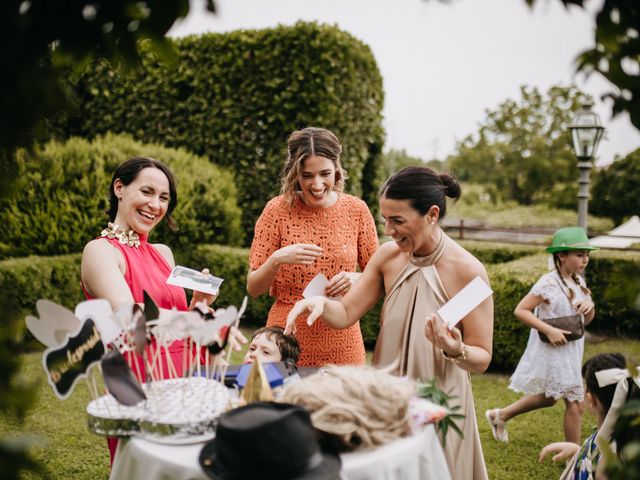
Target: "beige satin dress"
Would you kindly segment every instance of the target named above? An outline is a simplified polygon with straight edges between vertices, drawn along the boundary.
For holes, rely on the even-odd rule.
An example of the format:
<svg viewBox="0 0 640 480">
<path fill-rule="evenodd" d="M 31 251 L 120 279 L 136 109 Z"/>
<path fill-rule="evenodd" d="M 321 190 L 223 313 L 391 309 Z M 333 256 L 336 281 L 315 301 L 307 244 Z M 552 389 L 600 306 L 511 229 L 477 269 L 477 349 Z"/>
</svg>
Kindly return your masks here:
<svg viewBox="0 0 640 480">
<path fill-rule="evenodd" d="M 449 300 L 434 266 L 450 240 L 443 233 L 441 241 L 433 253 L 425 257 L 412 257 L 404 270 L 400 273 L 387 293 L 381 315 L 381 327 L 374 351 L 373 365 L 380 368 L 398 363 L 395 374 L 423 380 L 436 379 L 437 387 L 454 397 L 450 406 L 459 405 L 461 409 L 456 412 L 466 416 L 457 423 L 465 438 L 450 428 L 446 437 L 445 454 L 453 480 L 483 480 L 488 478 L 478 431 L 469 373 L 443 357 L 440 349 L 436 348 L 426 337 L 424 332 L 426 318 Z"/>
</svg>

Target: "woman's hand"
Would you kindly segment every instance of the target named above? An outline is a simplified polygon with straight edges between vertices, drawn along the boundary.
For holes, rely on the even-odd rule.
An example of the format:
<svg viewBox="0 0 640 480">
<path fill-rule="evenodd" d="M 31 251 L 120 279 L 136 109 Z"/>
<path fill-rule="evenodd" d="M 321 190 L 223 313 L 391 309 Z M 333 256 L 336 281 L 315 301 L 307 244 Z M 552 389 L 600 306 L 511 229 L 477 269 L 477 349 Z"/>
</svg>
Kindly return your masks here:
<svg viewBox="0 0 640 480">
<path fill-rule="evenodd" d="M 299 315 L 310 312 L 306 322 L 311 327 L 317 318 L 323 314 L 324 306 L 328 299 L 322 296 L 314 296 L 309 298 L 298 301 L 288 314 L 284 331 L 285 335 L 296 333 L 296 321 Z"/>
<path fill-rule="evenodd" d="M 323 253 L 323 249 L 317 245 L 300 243 L 284 247 L 274 252 L 271 256 L 272 262 L 278 267 L 283 264 L 304 265 L 312 265 Z"/>
<path fill-rule="evenodd" d="M 431 314 L 427 319 L 425 325 L 425 335 L 429 341 L 433 342 L 433 345 L 442 350 L 448 355 L 452 357 L 460 357 L 463 353 L 463 344 L 461 332 L 457 327 L 450 330 L 447 326 L 436 314 Z"/>
<path fill-rule="evenodd" d="M 586 315 L 594 309 L 595 305 L 593 301 L 589 300 L 584 300 L 573 305 L 575 309 L 578 314 Z"/>
<path fill-rule="evenodd" d="M 350 290 L 354 283 L 352 279 L 351 275 L 354 275 L 343 271 L 335 275 L 330 281 L 325 288 L 325 295 L 328 297 L 342 297 Z"/>
<path fill-rule="evenodd" d="M 555 346 L 560 346 L 569 343 L 565 336 L 571 333 L 570 331 L 559 329 L 555 327 L 549 327 L 549 330 L 543 332 L 549 339 L 549 343 Z"/>
<path fill-rule="evenodd" d="M 219 294 L 209 294 L 202 292 L 194 290 L 193 293 L 190 304 L 188 309 L 192 310 L 199 304 L 204 304 L 206 308 L 209 308 L 209 305 L 213 303 Z M 201 271 L 203 276 L 209 275 L 210 271 L 206 268 Z"/>
<path fill-rule="evenodd" d="M 556 442 L 547 445 L 540 451 L 539 458 L 539 462 L 542 462 L 546 456 L 550 453 L 556 453 L 552 458 L 553 461 L 566 460 L 570 458 L 579 450 L 580 446 L 574 443 L 570 442 Z"/>
</svg>

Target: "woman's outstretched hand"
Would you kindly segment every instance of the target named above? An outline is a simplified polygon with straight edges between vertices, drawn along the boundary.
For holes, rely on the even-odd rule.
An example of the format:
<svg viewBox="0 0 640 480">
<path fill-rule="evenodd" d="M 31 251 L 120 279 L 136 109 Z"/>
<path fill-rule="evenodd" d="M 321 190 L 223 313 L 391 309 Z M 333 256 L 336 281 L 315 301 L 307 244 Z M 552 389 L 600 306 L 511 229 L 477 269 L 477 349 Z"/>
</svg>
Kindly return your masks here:
<svg viewBox="0 0 640 480">
<path fill-rule="evenodd" d="M 321 316 L 323 312 L 325 303 L 328 299 L 322 296 L 315 296 L 304 299 L 297 302 L 288 314 L 284 331 L 286 335 L 296 333 L 296 320 L 301 314 L 308 313 L 307 323 L 310 327 L 320 315 Z"/>
<path fill-rule="evenodd" d="M 555 442 L 545 446 L 540 452 L 539 457 L 539 462 L 542 462 L 547 455 L 551 453 L 555 453 L 552 458 L 553 461 L 566 460 L 572 457 L 580 448 L 580 446 L 574 443 L 570 442 Z"/>
<path fill-rule="evenodd" d="M 450 330 L 447 326 L 435 313 L 426 318 L 425 327 L 425 335 L 436 347 L 441 349 L 448 355 L 452 357 L 457 357 L 463 354 L 463 344 L 461 332 L 457 327 Z"/>
<path fill-rule="evenodd" d="M 188 308 L 189 310 L 193 310 L 198 304 L 204 304 L 207 309 L 215 300 L 219 294 L 209 294 L 202 292 L 194 290 L 193 293 L 190 304 Z M 201 271 L 203 276 L 209 275 L 210 271 L 206 268 Z"/>
<path fill-rule="evenodd" d="M 300 243 L 284 247 L 274 252 L 271 256 L 273 262 L 278 266 L 283 264 L 306 265 L 312 265 L 323 253 L 323 249 L 317 245 Z"/>
</svg>

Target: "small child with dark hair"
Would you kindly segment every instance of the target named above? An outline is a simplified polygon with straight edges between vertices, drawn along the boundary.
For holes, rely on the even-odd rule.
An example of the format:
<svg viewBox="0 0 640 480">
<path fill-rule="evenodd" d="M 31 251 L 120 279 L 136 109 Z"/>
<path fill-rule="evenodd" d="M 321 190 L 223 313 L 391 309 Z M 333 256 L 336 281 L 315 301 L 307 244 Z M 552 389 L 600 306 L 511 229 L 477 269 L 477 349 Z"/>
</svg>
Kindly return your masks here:
<svg viewBox="0 0 640 480">
<path fill-rule="evenodd" d="M 540 453 L 538 460 L 542 461 L 547 454 L 553 454 L 553 461 L 570 459 L 562 475 L 559 480 L 591 480 L 596 478 L 596 472 L 601 455 L 596 441 L 599 437 L 606 442 L 611 442 L 613 425 L 617 419 L 619 410 L 626 401 L 640 398 L 640 378 L 632 378 L 630 373 L 626 368 L 626 359 L 621 353 L 602 353 L 593 356 L 582 366 L 582 373 L 586 387 L 585 403 L 587 408 L 596 418 L 597 428 L 584 442 L 582 446 L 569 442 L 557 442 L 545 446 Z"/>
<path fill-rule="evenodd" d="M 285 335 L 282 327 L 264 327 L 255 331 L 252 336 L 249 348 L 244 358 L 243 363 L 253 363 L 256 358 L 262 363 L 286 361 L 297 363 L 300 355 L 300 347 L 298 342 L 293 335 Z"/>
</svg>

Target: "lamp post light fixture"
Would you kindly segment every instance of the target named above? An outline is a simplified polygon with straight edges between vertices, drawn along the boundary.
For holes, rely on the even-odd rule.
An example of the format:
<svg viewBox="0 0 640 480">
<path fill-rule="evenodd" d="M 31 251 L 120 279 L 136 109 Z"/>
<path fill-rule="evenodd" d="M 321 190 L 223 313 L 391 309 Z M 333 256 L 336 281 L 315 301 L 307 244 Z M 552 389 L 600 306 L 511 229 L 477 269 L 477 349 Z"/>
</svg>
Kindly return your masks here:
<svg viewBox="0 0 640 480">
<path fill-rule="evenodd" d="M 593 158 L 597 150 L 598 145 L 603 135 L 605 129 L 601 124 L 599 115 L 591 110 L 593 103 L 588 101 L 583 103 L 582 108 L 576 113 L 572 123 L 568 128 L 571 132 L 574 152 L 578 160 L 579 178 L 578 182 L 579 186 L 578 195 L 578 225 L 587 232 L 587 219 L 589 192 L 589 174 L 593 164 Z"/>
</svg>

